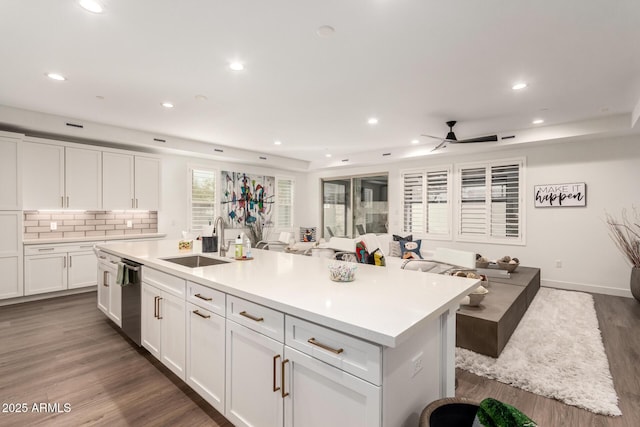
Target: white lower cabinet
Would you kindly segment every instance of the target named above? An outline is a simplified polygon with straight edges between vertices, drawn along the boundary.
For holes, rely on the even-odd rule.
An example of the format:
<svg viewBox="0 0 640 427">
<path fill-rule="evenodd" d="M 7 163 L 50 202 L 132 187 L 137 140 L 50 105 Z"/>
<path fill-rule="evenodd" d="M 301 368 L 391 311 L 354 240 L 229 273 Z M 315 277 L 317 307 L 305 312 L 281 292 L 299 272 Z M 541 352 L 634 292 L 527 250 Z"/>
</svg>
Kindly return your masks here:
<svg viewBox="0 0 640 427">
<path fill-rule="evenodd" d="M 187 341 L 186 354 L 187 358 L 186 367 L 186 381 L 194 390 L 219 412 L 224 413 L 225 395 L 225 319 L 220 315 L 191 303 L 187 303 Z"/>
<path fill-rule="evenodd" d="M 2 278 L 0 281 L 0 299 L 24 296 L 23 279 L 22 216 L 22 211 L 0 211 L 0 272 L 2 272 Z M 3 196 L 4 191 L 11 193 L 10 185 L 3 182 L 0 191 L 0 207 L 4 204 L 10 203 L 6 199 L 11 197 Z M 4 144 L 2 138 L 0 138 L 0 153 L 5 154 L 2 149 Z M 7 159 L 0 159 L 0 165 L 3 165 L 5 160 L 11 161 L 11 156 Z M 0 170 L 0 179 L 5 171 Z"/>
<path fill-rule="evenodd" d="M 281 427 L 283 423 L 282 380 L 283 344 L 233 321 L 227 319 L 226 366 L 227 377 L 226 384 L 226 402 L 225 417 L 237 427 L 243 426 L 250 427 Z"/>
<path fill-rule="evenodd" d="M 184 295 L 185 291 L 185 281 L 163 273 L 143 268 L 143 275 L 141 305 L 141 333 L 142 345 L 179 377 L 184 381 L 185 377 L 186 329 L 185 314 L 186 308 Z M 145 281 L 145 274 L 151 271 L 155 273 L 154 281 L 160 280 L 160 285 L 164 288 L 172 289 L 173 292 L 162 290 Z M 162 282 L 164 276 L 170 278 L 167 282 Z"/>
<path fill-rule="evenodd" d="M 97 259 L 92 250 L 93 243 L 85 244 L 61 245 L 33 245 L 25 246 L 24 267 L 24 281 L 25 295 L 30 295 L 72 289 L 82 288 L 96 285 L 98 280 L 97 273 Z"/>
<path fill-rule="evenodd" d="M 117 265 L 107 259 L 98 263 L 98 284 L 97 288 L 98 308 L 115 323 L 120 327 L 122 327 L 122 287 L 116 283 Z"/>
</svg>

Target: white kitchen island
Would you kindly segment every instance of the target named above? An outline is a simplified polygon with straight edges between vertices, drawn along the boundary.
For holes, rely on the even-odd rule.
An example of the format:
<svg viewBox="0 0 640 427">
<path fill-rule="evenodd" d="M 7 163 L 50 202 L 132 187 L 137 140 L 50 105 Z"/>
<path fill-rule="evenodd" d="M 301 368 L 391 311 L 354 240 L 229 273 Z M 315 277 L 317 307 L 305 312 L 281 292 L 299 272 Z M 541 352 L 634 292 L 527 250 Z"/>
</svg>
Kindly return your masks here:
<svg viewBox="0 0 640 427">
<path fill-rule="evenodd" d="M 142 344 L 237 426 L 296 426 L 301 427 L 335 425 L 396 427 L 417 425 L 420 412 L 431 400 L 454 395 L 455 312 L 460 299 L 479 284 L 476 280 L 402 270 L 397 268 L 359 265 L 354 282 L 339 283 L 329 280 L 328 267 L 332 260 L 269 251 L 253 250 L 254 260 L 236 261 L 205 267 L 188 268 L 162 259 L 200 254 L 198 241 L 191 252 L 178 251 L 177 240 L 104 244 L 98 247 L 104 252 L 142 264 Z M 202 254 L 217 259 L 216 254 Z"/>
</svg>

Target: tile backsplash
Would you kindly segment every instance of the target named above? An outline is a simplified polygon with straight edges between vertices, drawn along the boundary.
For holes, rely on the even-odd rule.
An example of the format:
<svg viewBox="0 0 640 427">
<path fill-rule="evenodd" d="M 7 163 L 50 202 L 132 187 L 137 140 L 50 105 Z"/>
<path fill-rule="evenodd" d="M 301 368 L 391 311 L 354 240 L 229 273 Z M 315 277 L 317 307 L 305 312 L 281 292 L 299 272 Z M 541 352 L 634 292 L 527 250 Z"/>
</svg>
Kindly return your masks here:
<svg viewBox="0 0 640 427">
<path fill-rule="evenodd" d="M 113 236 L 124 235 L 157 233 L 157 211 L 142 212 L 138 211 L 134 212 L 90 211 L 81 212 L 55 211 L 23 211 L 24 240 L 88 237 Z M 56 230 L 52 230 L 52 223 L 55 223 Z"/>
</svg>

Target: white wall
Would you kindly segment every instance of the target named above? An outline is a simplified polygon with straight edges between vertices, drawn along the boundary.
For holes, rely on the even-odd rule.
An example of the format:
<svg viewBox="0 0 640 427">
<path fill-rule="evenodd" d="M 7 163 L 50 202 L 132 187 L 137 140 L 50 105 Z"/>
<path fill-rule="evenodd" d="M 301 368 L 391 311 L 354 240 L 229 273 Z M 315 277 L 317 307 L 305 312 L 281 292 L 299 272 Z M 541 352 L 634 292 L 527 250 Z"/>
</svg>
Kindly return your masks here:
<svg viewBox="0 0 640 427">
<path fill-rule="evenodd" d="M 220 171 L 225 170 L 252 173 L 280 177 L 290 177 L 296 180 L 294 190 L 297 194 L 301 189 L 306 188 L 306 174 L 256 166 L 251 166 L 228 162 L 224 162 L 192 157 L 186 157 L 174 155 L 162 155 L 161 207 L 158 213 L 158 232 L 167 234 L 167 238 L 180 238 L 182 230 L 188 230 L 188 202 L 190 178 L 188 172 L 189 166 L 194 165 L 216 169 Z M 294 206 L 294 226 L 296 227 L 302 223 L 304 212 Z M 217 198 L 221 199 L 220 187 L 221 183 L 217 180 L 218 191 Z M 273 230 L 270 238 L 277 239 L 277 230 Z M 227 231 L 225 238 L 230 239 L 235 236 Z"/>
<path fill-rule="evenodd" d="M 569 142 L 523 147 L 470 155 L 429 158 L 385 165 L 315 172 L 308 175 L 306 193 L 300 188 L 299 195 L 306 194 L 306 200 L 299 197 L 296 202 L 308 206 L 307 219 L 319 226 L 321 222 L 320 178 L 384 172 L 389 172 L 389 189 L 390 231 L 401 235 L 402 223 L 401 207 L 402 187 L 399 175 L 403 169 L 525 156 L 526 160 L 525 181 L 525 245 L 478 244 L 453 241 L 427 241 L 429 247 L 449 247 L 477 252 L 491 259 L 507 255 L 519 257 L 523 265 L 540 267 L 543 285 L 547 286 L 626 296 L 631 296 L 629 289 L 630 267 L 608 236 L 604 220 L 605 211 L 618 215 L 623 207 L 640 206 L 640 136 Z M 587 182 L 587 206 L 570 208 L 534 208 L 533 185 L 562 183 Z M 561 260 L 563 268 L 555 268 L 556 260 Z"/>
</svg>

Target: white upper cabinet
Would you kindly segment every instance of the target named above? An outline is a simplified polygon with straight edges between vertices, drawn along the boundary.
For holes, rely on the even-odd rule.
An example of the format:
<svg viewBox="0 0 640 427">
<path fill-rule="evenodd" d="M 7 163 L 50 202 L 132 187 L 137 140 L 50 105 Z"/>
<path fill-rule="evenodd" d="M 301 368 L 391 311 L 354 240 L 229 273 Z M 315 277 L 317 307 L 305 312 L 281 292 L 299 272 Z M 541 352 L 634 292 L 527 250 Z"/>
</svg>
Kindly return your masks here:
<svg viewBox="0 0 640 427">
<path fill-rule="evenodd" d="M 21 160 L 21 141 L 22 135 L 0 132 L 0 184 L 0 210 L 20 210 L 22 206 L 20 183 L 19 165 Z"/>
<path fill-rule="evenodd" d="M 126 154 L 106 152 L 103 155 L 103 206 L 105 210 L 121 210 L 132 209 L 159 210 L 159 201 L 160 159 Z"/>
<path fill-rule="evenodd" d="M 88 149 L 75 148 L 52 144 L 36 142 L 25 142 L 23 146 L 23 205 L 25 210 L 52 209 L 61 209 L 65 208 L 74 209 L 94 210 L 101 209 L 102 193 L 102 170 L 101 151 Z"/>
</svg>

